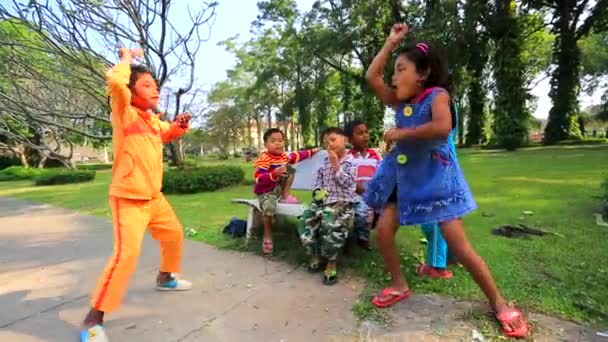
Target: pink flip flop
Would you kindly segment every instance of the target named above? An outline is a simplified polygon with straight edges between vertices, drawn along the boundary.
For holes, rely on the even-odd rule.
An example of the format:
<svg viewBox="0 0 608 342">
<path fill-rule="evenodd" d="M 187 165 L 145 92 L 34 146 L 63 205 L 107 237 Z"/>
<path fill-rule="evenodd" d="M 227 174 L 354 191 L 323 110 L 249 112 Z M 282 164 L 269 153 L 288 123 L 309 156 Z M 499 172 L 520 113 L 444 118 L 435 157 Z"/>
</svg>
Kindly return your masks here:
<svg viewBox="0 0 608 342">
<path fill-rule="evenodd" d="M 406 291 L 399 291 L 389 287 L 382 290 L 379 296 L 377 295 L 372 299 L 372 303 L 377 307 L 382 308 L 387 308 L 393 305 L 402 300 L 407 299 L 411 295 L 411 291 L 409 289 Z M 389 297 L 389 300 L 381 300 L 380 297 Z"/>
<path fill-rule="evenodd" d="M 529 329 L 528 324 L 522 312 L 516 308 L 512 307 L 500 313 L 496 313 L 495 316 L 498 321 L 501 325 L 501 331 L 505 336 L 513 338 L 519 338 L 526 337 L 529 333 Z M 504 328 L 510 323 L 517 320 L 522 320 L 522 325 L 518 329 L 510 332 Z"/>
</svg>

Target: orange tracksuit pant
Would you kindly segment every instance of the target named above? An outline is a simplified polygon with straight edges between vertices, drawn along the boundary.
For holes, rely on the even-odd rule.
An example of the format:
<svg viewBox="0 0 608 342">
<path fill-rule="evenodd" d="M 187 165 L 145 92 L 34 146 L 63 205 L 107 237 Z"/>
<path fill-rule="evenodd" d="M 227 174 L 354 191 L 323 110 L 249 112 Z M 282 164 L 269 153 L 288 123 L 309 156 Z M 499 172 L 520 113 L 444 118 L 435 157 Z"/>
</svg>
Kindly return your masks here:
<svg viewBox="0 0 608 342">
<path fill-rule="evenodd" d="M 109 198 L 113 216 L 114 232 L 114 252 L 108 263 L 102 276 L 99 280 L 91 302 L 91 307 L 104 312 L 109 312 L 118 308 L 126 290 L 131 275 L 135 270 L 144 234 L 148 227 L 153 238 L 159 241 L 161 250 L 160 271 L 165 272 L 178 273 L 180 269 L 183 241 L 183 231 L 177 217 L 163 195 L 150 200 L 135 200 L 113 197 Z"/>
<path fill-rule="evenodd" d="M 110 187 L 110 204 L 113 216 L 114 232 L 114 252 L 99 280 L 91 302 L 91 307 L 104 312 L 113 311 L 119 307 L 130 277 L 135 269 L 145 231 L 149 228 L 153 237 L 160 242 L 161 254 L 160 272 L 178 273 L 182 255 L 183 235 L 182 228 L 172 209 L 161 192 L 163 171 L 162 144 L 176 139 L 184 134 L 188 128 L 182 128 L 176 123 L 163 122 L 153 113 L 136 108 L 131 105 L 131 93 L 128 87 L 131 72 L 130 61 L 122 61 L 107 73 L 108 89 L 111 101 L 112 115 L 114 161 L 112 172 L 112 183 Z"/>
</svg>

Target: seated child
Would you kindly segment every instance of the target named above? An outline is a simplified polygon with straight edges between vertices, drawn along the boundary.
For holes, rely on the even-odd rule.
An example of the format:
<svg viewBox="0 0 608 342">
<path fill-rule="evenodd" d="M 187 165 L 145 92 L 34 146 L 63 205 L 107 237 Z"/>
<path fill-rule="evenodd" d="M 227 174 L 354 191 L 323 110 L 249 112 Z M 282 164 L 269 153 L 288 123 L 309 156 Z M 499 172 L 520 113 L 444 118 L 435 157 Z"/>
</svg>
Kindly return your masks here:
<svg viewBox="0 0 608 342">
<path fill-rule="evenodd" d="M 282 131 L 276 128 L 271 128 L 266 131 L 263 136 L 266 151 L 262 152 L 255 164 L 255 171 L 254 176 L 255 180 L 254 191 L 258 196 L 260 207 L 264 216 L 264 228 L 263 249 L 264 255 L 271 255 L 273 251 L 272 228 L 272 220 L 276 213 L 277 202 L 281 199 L 281 202 L 288 203 L 300 203 L 297 199 L 290 194 L 291 187 L 295 173 L 295 169 L 291 165 L 310 157 L 320 149 L 317 149 L 286 153 L 284 150 L 284 135 Z"/>
<path fill-rule="evenodd" d="M 373 211 L 366 205 L 361 196 L 364 193 L 367 182 L 372 178 L 382 158 L 378 154 L 374 149 L 369 148 L 369 133 L 367 123 L 357 119 L 348 123 L 345 128 L 345 133 L 352 147 L 349 152 L 354 159 L 357 167 L 356 177 L 358 200 L 355 207 L 354 230 L 355 236 L 360 247 L 366 250 L 370 250 L 370 244 L 369 237 L 373 214 Z"/>
<path fill-rule="evenodd" d="M 337 281 L 336 261 L 338 254 L 347 240 L 349 232 L 353 224 L 355 203 L 359 200 L 356 190 L 356 165 L 352 157 L 346 150 L 346 136 L 342 130 L 334 127 L 326 129 L 322 135 L 325 146 L 328 152 L 328 156 L 317 172 L 313 194 L 314 200 L 302 215 L 299 223 L 298 230 L 302 243 L 311 259 L 307 269 L 311 272 L 317 272 L 321 270 L 321 257 L 327 260 L 323 281 L 324 285 L 334 285 Z"/>
</svg>

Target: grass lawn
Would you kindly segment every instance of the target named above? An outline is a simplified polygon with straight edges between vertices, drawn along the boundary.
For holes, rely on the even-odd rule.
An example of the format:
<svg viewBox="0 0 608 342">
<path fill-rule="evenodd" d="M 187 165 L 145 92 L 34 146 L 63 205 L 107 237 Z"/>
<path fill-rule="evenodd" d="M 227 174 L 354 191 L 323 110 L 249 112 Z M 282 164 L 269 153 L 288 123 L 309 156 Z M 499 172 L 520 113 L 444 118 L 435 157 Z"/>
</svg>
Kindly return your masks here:
<svg viewBox="0 0 608 342">
<path fill-rule="evenodd" d="M 460 160 L 480 208 L 465 219 L 468 234 L 473 244 L 488 263 L 504 295 L 517 300 L 518 304 L 527 308 L 581 322 L 606 324 L 608 320 L 601 313 L 608 313 L 608 246 L 606 242 L 607 229 L 595 225 L 592 214 L 597 208 L 600 183 L 608 176 L 608 145 L 527 149 L 512 153 L 473 150 L 461 152 Z M 226 238 L 220 231 L 232 216 L 246 218 L 246 207 L 229 203 L 232 198 L 252 197 L 251 185 L 242 185 L 210 193 L 168 196 L 184 226 L 200 231 L 195 239 L 221 247 L 242 248 L 242 242 Z M 8 196 L 48 203 L 90 214 L 110 217 L 107 201 L 107 187 L 110 180 L 110 172 L 99 172 L 94 183 L 48 187 L 34 187 L 28 182 L 0 182 L 0 196 Z M 455 277 L 449 281 L 429 281 L 414 276 L 416 263 L 422 248 L 418 240 L 422 235 L 418 229 L 404 228 L 399 233 L 406 274 L 416 292 L 436 292 L 465 299 L 482 300 L 482 295 L 464 269 L 455 268 Z M 378 250 L 369 253 L 357 251 L 345 262 L 353 271 L 369 279 L 370 294 L 388 281 Z M 536 237 L 530 240 L 517 240 L 491 235 L 492 228 L 507 223 L 522 223 L 560 234 L 566 237 L 554 236 Z M 275 236 L 278 253 L 288 259 L 301 260 L 300 248 L 292 248 L 297 243 L 294 231 L 283 231 Z M 367 315 L 372 313 L 367 303 L 354 307 L 357 313 Z M 252 165 L 242 163 L 250 182 L 252 175 Z M 302 199 L 309 200 L 309 193 L 295 192 Z M 522 215 L 525 210 L 534 211 L 532 216 Z"/>
</svg>

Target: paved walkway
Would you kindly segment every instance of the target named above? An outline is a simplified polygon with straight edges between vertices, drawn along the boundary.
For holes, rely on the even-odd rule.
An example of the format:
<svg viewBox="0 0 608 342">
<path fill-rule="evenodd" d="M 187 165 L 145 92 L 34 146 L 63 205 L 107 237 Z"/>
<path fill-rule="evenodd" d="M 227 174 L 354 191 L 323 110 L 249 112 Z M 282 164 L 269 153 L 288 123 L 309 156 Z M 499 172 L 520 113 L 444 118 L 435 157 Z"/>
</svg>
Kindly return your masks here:
<svg viewBox="0 0 608 342">
<path fill-rule="evenodd" d="M 146 237 L 138 266 L 123 306 L 118 312 L 107 316 L 106 327 L 112 342 L 127 341 L 165 342 L 170 341 L 432 341 L 471 340 L 471 326 L 455 318 L 470 308 L 470 304 L 432 296 L 414 296 L 391 312 L 394 328 L 387 330 L 365 324 L 358 326 L 351 309 L 364 285 L 357 279 L 344 279 L 332 288 L 321 286 L 319 278 L 280 262 L 268 261 L 254 255 L 218 250 L 205 244 L 186 241 L 183 268 L 184 273 L 194 284 L 195 290 L 182 293 L 157 293 L 153 288 L 159 257 L 157 243 Z M 71 211 L 0 197 L 0 314 L 0 341 L 13 342 L 56 341 L 77 341 L 77 331 L 88 306 L 89 295 L 112 249 L 112 226 L 103 219 L 80 215 Z M 564 331 L 549 335 L 565 341 L 590 340 L 594 334 L 573 324 L 542 318 L 549 326 L 556 325 Z"/>
</svg>

